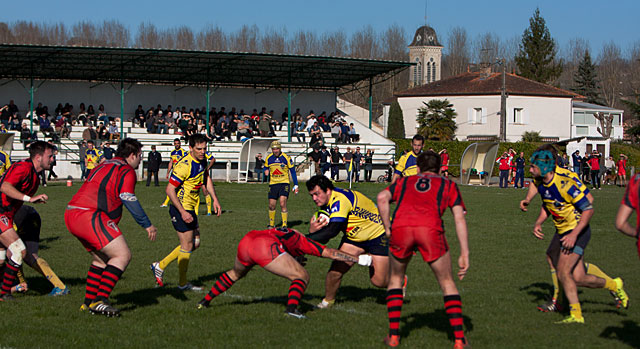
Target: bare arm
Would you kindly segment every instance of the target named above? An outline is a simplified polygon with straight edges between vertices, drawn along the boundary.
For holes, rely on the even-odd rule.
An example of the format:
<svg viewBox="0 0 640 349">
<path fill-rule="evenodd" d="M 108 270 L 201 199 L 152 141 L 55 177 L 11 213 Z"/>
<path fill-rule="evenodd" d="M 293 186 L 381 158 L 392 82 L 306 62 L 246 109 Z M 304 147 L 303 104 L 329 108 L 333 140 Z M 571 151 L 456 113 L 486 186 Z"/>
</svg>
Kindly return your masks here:
<svg viewBox="0 0 640 349">
<path fill-rule="evenodd" d="M 221 207 L 215 191 L 215 188 L 211 179 L 208 175 L 207 177 L 207 182 L 205 187 L 212 199 L 212 208 L 214 213 L 218 216 L 220 216 L 221 212 Z"/>
<path fill-rule="evenodd" d="M 629 218 L 633 212 L 632 208 L 624 204 L 621 204 L 618 211 L 616 216 L 615 225 L 616 229 L 625 234 L 629 236 L 639 238 L 635 227 L 631 225 L 628 221 Z"/>
<path fill-rule="evenodd" d="M 400 178 L 402 177 L 396 173 L 394 173 L 392 177 L 391 184 L 393 184 Z"/>
<path fill-rule="evenodd" d="M 520 201 L 520 208 L 523 212 L 527 212 L 527 207 L 530 203 L 533 198 L 535 197 L 538 192 L 537 188 L 535 185 L 531 184 L 528 186 L 528 190 L 525 199 Z"/>
<path fill-rule="evenodd" d="M 534 226 L 533 233 L 538 239 L 542 239 L 544 238 L 544 234 L 542 232 L 542 225 L 546 220 L 548 217 L 548 212 L 543 208 L 545 207 L 541 207 L 539 215 L 535 222 Z"/>
<path fill-rule="evenodd" d="M 11 198 L 17 200 L 23 201 L 26 197 L 30 199 L 25 202 L 38 203 L 45 203 L 48 199 L 48 195 L 44 194 L 37 195 L 31 198 L 29 198 L 26 194 L 22 193 L 15 188 L 10 182 L 4 181 L 0 187 L 0 191 Z"/>
<path fill-rule="evenodd" d="M 326 258 L 347 262 L 354 263 L 358 263 L 359 260 L 358 257 L 352 255 L 336 249 L 330 248 L 325 248 L 322 253 L 321 257 Z"/>
<path fill-rule="evenodd" d="M 377 196 L 377 204 L 379 212 L 387 237 L 390 237 L 391 233 L 390 222 L 390 203 L 392 196 L 390 192 L 385 189 L 380 192 Z"/>
<path fill-rule="evenodd" d="M 460 247 L 460 255 L 458 261 L 459 268 L 458 275 L 459 279 L 462 280 L 466 274 L 469 268 L 469 256 L 468 233 L 464 209 L 462 206 L 458 205 L 451 208 L 454 218 L 456 229 L 456 233 L 459 241 Z"/>
<path fill-rule="evenodd" d="M 166 176 L 167 180 L 169 177 L 173 166 L 173 162 L 171 158 L 169 160 L 167 173 Z"/>
</svg>

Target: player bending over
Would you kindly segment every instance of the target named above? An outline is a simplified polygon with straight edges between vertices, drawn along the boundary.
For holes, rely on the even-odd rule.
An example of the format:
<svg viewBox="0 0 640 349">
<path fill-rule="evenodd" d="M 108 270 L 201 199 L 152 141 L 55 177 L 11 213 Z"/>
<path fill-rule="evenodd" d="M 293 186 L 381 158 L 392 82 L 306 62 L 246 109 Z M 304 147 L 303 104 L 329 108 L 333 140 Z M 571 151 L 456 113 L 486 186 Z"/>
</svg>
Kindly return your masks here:
<svg viewBox="0 0 640 349">
<path fill-rule="evenodd" d="M 216 281 L 209 292 L 198 304 L 198 310 L 209 306 L 210 302 L 217 296 L 229 289 L 235 282 L 246 275 L 255 264 L 259 265 L 266 270 L 276 275 L 291 280 L 285 314 L 293 317 L 302 319 L 306 318 L 298 309 L 298 305 L 304 293 L 309 282 L 309 275 L 303 266 L 293 258 L 307 254 L 367 266 L 371 264 L 371 256 L 367 255 L 354 256 L 332 248 L 328 248 L 306 237 L 297 231 L 286 228 L 272 228 L 267 230 L 251 231 L 242 238 L 238 246 L 234 267 L 221 275 Z"/>
<path fill-rule="evenodd" d="M 389 252 L 390 275 L 387 296 L 387 304 L 389 323 L 389 334 L 383 341 L 388 345 L 394 347 L 399 345 L 400 337 L 399 325 L 404 296 L 402 289 L 406 269 L 411 259 L 413 251 L 417 248 L 434 273 L 444 295 L 444 304 L 455 339 L 454 348 L 462 348 L 468 345 L 463 331 L 462 302 L 452 275 L 451 260 L 449 249 L 444 233 L 444 225 L 441 217 L 449 207 L 453 213 L 460 250 L 458 278 L 462 281 L 469 267 L 468 233 L 465 217 L 465 207 L 457 185 L 452 181 L 438 175 L 441 163 L 440 156 L 433 151 L 419 153 L 417 160 L 419 175 L 400 178 L 393 184 L 378 194 L 377 199 L 378 207 L 386 233 L 389 238 Z M 390 221 L 390 202 L 397 202 L 392 225 Z"/>
</svg>

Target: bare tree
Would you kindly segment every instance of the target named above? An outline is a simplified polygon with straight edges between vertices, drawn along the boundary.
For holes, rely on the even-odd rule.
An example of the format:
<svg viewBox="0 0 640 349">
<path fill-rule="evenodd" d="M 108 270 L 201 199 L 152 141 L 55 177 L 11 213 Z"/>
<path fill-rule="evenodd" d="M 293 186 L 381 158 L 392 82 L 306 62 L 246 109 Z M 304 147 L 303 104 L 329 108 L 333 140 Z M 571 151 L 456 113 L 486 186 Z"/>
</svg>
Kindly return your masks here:
<svg viewBox="0 0 640 349">
<path fill-rule="evenodd" d="M 346 56 L 348 51 L 348 40 L 346 35 L 344 31 L 340 30 L 332 32 L 324 33 L 321 38 L 320 50 L 323 55 L 340 57 L 338 56 Z"/>
<path fill-rule="evenodd" d="M 278 29 L 270 28 L 262 35 L 261 41 L 261 51 L 269 53 L 287 53 L 287 36 L 288 36 L 286 28 L 282 27 Z"/>
<path fill-rule="evenodd" d="M 405 30 L 397 24 L 393 24 L 384 31 L 381 36 L 381 56 L 379 57 L 388 60 L 394 60 L 405 61 L 408 59 L 407 44 L 408 39 Z"/>
<path fill-rule="evenodd" d="M 75 45 L 91 46 L 102 46 L 106 44 L 98 38 L 98 31 L 96 27 L 93 23 L 86 21 L 81 21 L 75 24 L 74 24 L 71 30 L 72 34 L 72 39 Z"/>
<path fill-rule="evenodd" d="M 105 20 L 99 28 L 97 36 L 104 42 L 106 46 L 115 47 L 128 47 L 130 44 L 130 33 L 127 27 L 126 27 L 121 23 L 116 20 Z"/>
<path fill-rule="evenodd" d="M 156 26 L 152 23 L 142 23 L 139 25 L 135 40 L 135 46 L 141 48 L 159 48 L 160 40 L 159 34 Z"/>
<path fill-rule="evenodd" d="M 449 32 L 445 54 L 443 58 L 443 78 L 445 77 L 458 75 L 466 71 L 467 67 L 470 62 L 471 57 L 470 52 L 470 44 L 466 30 L 461 27 L 455 27 Z"/>
<path fill-rule="evenodd" d="M 353 33 L 350 40 L 350 56 L 356 58 L 375 58 L 380 56 L 380 49 L 378 35 L 374 30 L 372 26 L 370 25 L 364 27 L 364 28 Z"/>
<path fill-rule="evenodd" d="M 244 24 L 237 32 L 230 35 L 231 40 L 230 45 L 230 49 L 234 51 L 243 52 L 257 52 L 258 47 L 259 33 L 259 28 L 255 25 L 249 26 Z"/>
<path fill-rule="evenodd" d="M 62 23 L 53 24 L 48 27 L 46 34 L 48 38 L 47 40 L 50 44 L 57 45 L 66 45 L 69 39 L 69 33 L 64 23 L 60 22 Z"/>
<path fill-rule="evenodd" d="M 0 22 L 0 43 L 12 43 L 14 42 L 14 38 L 8 25 L 4 22 Z"/>
<path fill-rule="evenodd" d="M 290 52 L 294 54 L 305 55 L 317 55 L 321 52 L 316 34 L 311 31 L 300 30 L 295 33 L 294 34 L 290 44 Z"/>
<path fill-rule="evenodd" d="M 195 38 L 193 32 L 189 27 L 183 25 L 173 30 L 174 42 L 174 47 L 178 49 L 189 50 L 195 50 L 196 46 Z"/>
<path fill-rule="evenodd" d="M 598 61 L 599 65 L 598 70 L 598 75 L 601 81 L 601 94 L 607 106 L 614 107 L 617 105 L 618 98 L 621 91 L 623 60 L 621 54 L 621 49 L 613 42 L 603 45 Z"/>
<path fill-rule="evenodd" d="M 196 37 L 197 47 L 202 50 L 215 51 L 227 51 L 229 46 L 227 34 L 219 27 L 210 26 L 197 33 Z"/>
<path fill-rule="evenodd" d="M 499 56 L 500 54 L 500 40 L 495 34 L 491 33 L 486 33 L 478 36 L 474 44 L 474 59 L 476 63 L 485 64 L 490 64 L 495 62 L 497 58 L 503 58 Z"/>
</svg>

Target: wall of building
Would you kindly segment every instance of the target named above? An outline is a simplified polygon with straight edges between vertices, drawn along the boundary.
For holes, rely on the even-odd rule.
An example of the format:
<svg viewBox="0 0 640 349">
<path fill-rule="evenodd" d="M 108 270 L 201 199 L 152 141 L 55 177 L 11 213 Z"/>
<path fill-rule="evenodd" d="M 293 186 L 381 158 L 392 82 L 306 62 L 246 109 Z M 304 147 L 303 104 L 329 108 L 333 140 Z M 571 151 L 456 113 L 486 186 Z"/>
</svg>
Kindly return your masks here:
<svg viewBox="0 0 640 349">
<path fill-rule="evenodd" d="M 87 107 L 92 104 L 96 110 L 100 104 L 104 104 L 107 114 L 119 116 L 120 112 L 120 84 L 101 84 L 85 82 L 68 82 L 46 81 L 41 85 L 42 81 L 35 81 L 33 86 L 38 87 L 34 95 L 34 105 L 40 102 L 47 106 L 52 115 L 58 103 L 69 103 L 73 105 L 75 111 L 79 110 L 80 103 L 84 103 Z M 174 110 L 177 106 L 191 108 L 206 106 L 206 87 L 189 87 L 125 84 L 125 89 L 128 89 L 124 99 L 124 112 L 127 119 L 132 116 L 139 103 L 146 109 L 160 103 L 164 109 L 168 105 L 172 105 Z M 254 108 L 259 110 L 263 107 L 274 111 L 278 119 L 287 105 L 287 91 L 249 89 L 243 88 L 218 88 L 210 98 L 210 105 L 217 108 L 224 107 L 229 111 L 232 106 L 250 113 Z M 312 109 L 317 115 L 323 111 L 329 113 L 335 110 L 335 94 L 331 92 L 299 91 L 292 100 L 292 113 L 297 108 L 301 108 L 301 113 L 306 115 Z M 8 103 L 12 98 L 20 110 L 22 116 L 26 115 L 30 98 L 28 91 L 30 81 L 16 81 L 0 80 L 0 103 Z"/>
</svg>

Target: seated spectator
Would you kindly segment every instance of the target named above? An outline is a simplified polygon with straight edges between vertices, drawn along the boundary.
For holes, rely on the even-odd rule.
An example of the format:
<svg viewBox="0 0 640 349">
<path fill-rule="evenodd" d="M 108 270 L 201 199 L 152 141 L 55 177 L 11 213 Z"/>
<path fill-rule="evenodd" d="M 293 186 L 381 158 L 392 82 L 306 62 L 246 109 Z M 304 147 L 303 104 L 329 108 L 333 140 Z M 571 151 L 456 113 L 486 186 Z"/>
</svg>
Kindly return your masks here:
<svg viewBox="0 0 640 349">
<path fill-rule="evenodd" d="M 0 123 L 0 133 L 7 133 L 8 131 L 8 130 L 4 124 L 2 123 Z"/>
<path fill-rule="evenodd" d="M 19 113 L 17 112 L 10 116 L 9 125 L 10 130 L 15 130 L 20 131 L 21 127 L 21 118 Z"/>
<path fill-rule="evenodd" d="M 359 134 L 357 134 L 353 123 L 350 123 L 349 130 L 349 137 L 351 142 L 359 142 L 360 138 Z"/>
<path fill-rule="evenodd" d="M 147 115 L 145 120 L 147 132 L 150 133 L 155 133 L 155 118 L 154 111 L 155 110 L 152 109 L 148 110 Z"/>
<path fill-rule="evenodd" d="M 119 140 L 120 138 L 120 132 L 117 126 L 115 121 L 111 121 L 111 122 L 108 129 L 109 140 Z"/>
<path fill-rule="evenodd" d="M 340 134 L 340 138 L 341 142 L 346 143 L 351 143 L 351 139 L 349 135 L 350 130 L 346 123 L 342 122 L 340 124 L 340 130 L 341 128 Z"/>
<path fill-rule="evenodd" d="M 46 138 L 47 137 L 51 137 L 54 132 L 54 130 L 49 119 L 47 118 L 45 114 L 43 114 L 39 116 L 39 122 L 40 130 Z"/>
<path fill-rule="evenodd" d="M 252 138 L 252 134 L 251 127 L 250 118 L 247 114 L 243 116 L 243 121 L 239 122 L 238 125 L 236 136 L 238 141 L 239 141 L 243 138 Z"/>
<path fill-rule="evenodd" d="M 260 137 L 266 137 L 270 136 L 270 124 L 271 118 L 269 114 L 265 113 L 262 116 L 258 125 L 259 133 Z"/>
<path fill-rule="evenodd" d="M 70 130 L 68 126 L 67 128 L 67 120 L 64 116 L 60 116 L 62 117 L 59 117 L 55 124 L 55 131 L 59 136 L 64 138 L 69 136 Z"/>
<path fill-rule="evenodd" d="M 88 141 L 90 140 L 95 142 L 98 138 L 98 134 L 94 128 L 93 129 L 93 125 L 90 121 L 87 128 L 83 131 L 82 136 L 82 137 L 84 141 Z"/>
<path fill-rule="evenodd" d="M 319 125 L 322 130 L 322 132 L 330 132 L 331 130 L 331 128 L 329 124 L 327 123 L 325 119 L 321 119 L 319 122 Z"/>
<path fill-rule="evenodd" d="M 174 129 L 175 125 L 174 114 L 172 111 L 168 111 L 166 116 L 165 118 L 165 122 L 167 129 L 167 133 L 171 133 L 168 131 Z"/>
<path fill-rule="evenodd" d="M 292 136 L 296 136 L 298 142 L 306 142 L 305 127 L 305 126 L 304 122 L 300 119 L 298 119 L 293 126 L 292 131 Z M 302 137 L 302 140 L 300 140 L 300 137 Z"/>
<path fill-rule="evenodd" d="M 216 140 L 221 141 L 225 139 L 223 138 L 228 138 L 228 140 L 231 140 L 231 134 L 229 130 L 229 128 L 225 120 L 219 119 L 223 121 L 218 123 L 217 123 L 215 127 L 215 131 L 214 133 L 216 137 Z"/>
<path fill-rule="evenodd" d="M 102 123 L 108 124 L 110 120 L 110 118 L 107 114 L 104 109 L 104 105 L 102 104 L 101 103 L 98 109 L 97 116 L 97 118 L 98 120 L 104 122 Z"/>
<path fill-rule="evenodd" d="M 157 116 L 156 119 L 156 133 L 159 133 L 168 134 L 168 129 L 166 123 L 166 119 L 163 113 L 163 111 L 159 111 Z"/>
<path fill-rule="evenodd" d="M 87 117 L 87 123 L 90 122 L 94 124 L 95 125 L 97 121 L 97 117 L 93 105 L 89 105 L 87 109 L 86 115 Z"/>
<path fill-rule="evenodd" d="M 37 136 L 35 132 L 33 134 L 30 130 L 26 123 L 22 123 L 22 128 L 20 132 L 20 140 L 23 144 L 24 148 L 26 149 L 29 144 L 34 141 L 37 140 Z"/>
<path fill-rule="evenodd" d="M 140 128 L 144 127 L 145 117 L 146 114 L 142 106 L 143 105 L 138 105 L 137 109 L 134 112 L 134 116 L 132 122 L 134 124 L 138 124 Z"/>
<path fill-rule="evenodd" d="M 74 124 L 82 123 L 83 126 L 86 126 L 87 120 L 87 113 L 86 108 L 84 103 L 80 103 L 79 108 L 78 114 L 77 114 L 76 118 L 71 120 L 72 124 L 76 125 Z"/>
<path fill-rule="evenodd" d="M 98 127 L 96 131 L 97 132 L 97 136 L 99 140 L 104 140 L 109 138 L 108 130 L 106 126 L 105 126 L 103 122 L 100 122 Z"/>
<path fill-rule="evenodd" d="M 332 125 L 331 130 L 331 134 L 332 138 L 334 138 L 336 142 L 339 142 L 340 140 L 340 133 L 341 131 L 339 122 L 334 122 Z"/>
</svg>

